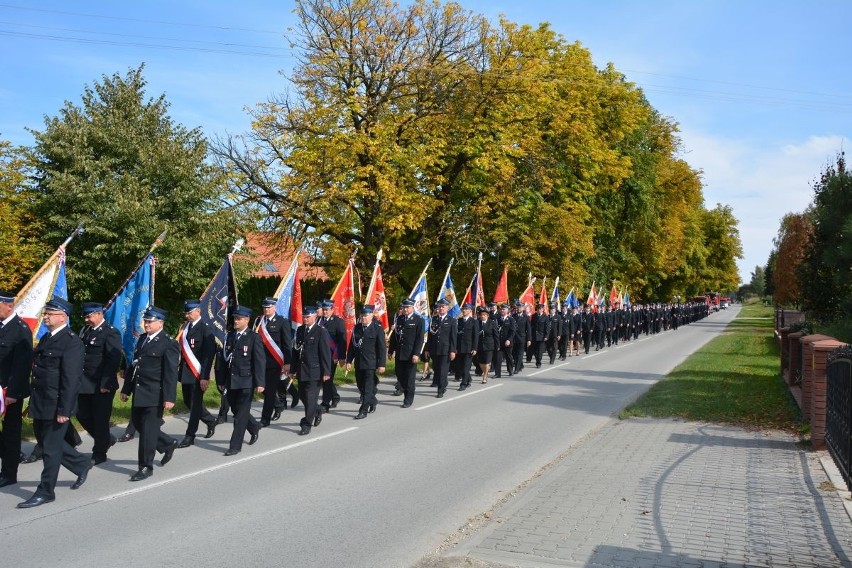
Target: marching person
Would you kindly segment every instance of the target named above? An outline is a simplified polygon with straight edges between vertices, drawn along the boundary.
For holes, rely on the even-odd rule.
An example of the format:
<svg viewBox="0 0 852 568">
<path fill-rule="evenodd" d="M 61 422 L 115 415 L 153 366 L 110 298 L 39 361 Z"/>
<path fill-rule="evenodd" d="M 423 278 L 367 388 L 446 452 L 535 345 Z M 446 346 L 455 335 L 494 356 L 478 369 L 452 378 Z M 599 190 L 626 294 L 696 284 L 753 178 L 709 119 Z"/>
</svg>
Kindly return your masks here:
<svg viewBox="0 0 852 568">
<path fill-rule="evenodd" d="M 110 432 L 110 421 L 112 412 L 114 395 L 118 388 L 117 374 L 123 357 L 121 338 L 119 331 L 104 320 L 104 305 L 94 302 L 83 302 L 82 307 L 84 319 L 87 325 L 79 332 L 85 348 L 83 380 L 77 402 L 77 419 L 94 440 L 94 444 L 91 459 L 96 466 L 107 461 L 107 450 L 116 442 Z"/>
<path fill-rule="evenodd" d="M 65 440 L 66 431 L 75 408 L 83 374 L 84 349 L 81 339 L 67 327 L 73 304 L 54 296 L 44 307 L 43 322 L 49 332 L 41 338 L 34 352 L 29 415 L 32 420 L 37 441 L 43 447 L 43 468 L 40 482 L 31 498 L 18 504 L 16 508 L 32 508 L 55 500 L 55 487 L 61 464 L 78 477 L 70 488 L 76 490 L 83 485 L 92 466 L 89 457 L 80 453 Z"/>
<path fill-rule="evenodd" d="M 496 323 L 491 317 L 491 313 L 486 307 L 479 307 L 477 310 L 478 318 L 476 346 L 472 354 L 475 356 L 482 373 L 481 383 L 486 385 L 488 378 L 488 373 L 494 357 L 494 351 L 498 349 L 500 338 Z"/>
<path fill-rule="evenodd" d="M 166 465 L 172 458 L 179 442 L 161 431 L 163 412 L 174 407 L 178 377 L 178 368 L 181 356 L 178 343 L 162 329 L 168 312 L 152 305 L 143 315 L 143 328 L 145 332 L 137 342 L 132 362 L 127 371 L 120 395 L 122 402 L 133 396 L 131 416 L 135 428 L 139 435 L 138 458 L 138 470 L 129 481 L 141 481 L 152 476 L 155 450 L 162 453 L 161 466 Z"/>
<path fill-rule="evenodd" d="M 498 326 L 499 342 L 495 358 L 497 363 L 494 369 L 496 379 L 502 377 L 502 364 L 505 358 L 508 376 L 512 377 L 514 373 L 515 363 L 513 359 L 513 342 L 516 331 L 515 328 L 515 321 L 509 314 L 509 305 L 504 303 L 500 305 L 500 313 L 495 320 Z"/>
<path fill-rule="evenodd" d="M 276 307 L 278 299 L 274 297 L 266 297 L 262 302 L 263 315 L 257 318 L 254 328 L 263 343 L 265 356 L 265 369 L 264 397 L 260 423 L 261 427 L 268 427 L 271 421 L 279 420 L 282 410 L 286 409 L 287 402 L 286 393 L 283 399 L 283 406 L 278 395 L 280 390 L 286 391 L 293 386 L 289 378 L 290 365 L 292 354 L 292 328 L 290 320 L 276 314 Z"/>
<path fill-rule="evenodd" d="M 353 327 L 352 346 L 347 355 L 347 370 L 354 361 L 356 384 L 362 396 L 362 401 L 355 419 L 364 419 L 370 413 L 375 411 L 377 405 L 375 372 L 384 373 L 386 364 L 387 348 L 383 327 L 374 318 L 374 305 L 364 305 L 361 310 L 360 322 Z"/>
<path fill-rule="evenodd" d="M 536 312 L 531 319 L 531 323 L 533 348 L 536 364 L 536 368 L 540 368 L 546 343 L 551 331 L 551 321 L 549 316 L 544 312 L 545 304 L 539 302 Z"/>
<path fill-rule="evenodd" d="M 234 417 L 234 426 L 228 449 L 223 455 L 232 456 L 240 453 L 246 431 L 250 434 L 249 446 L 255 444 L 259 438 L 260 425 L 251 413 L 253 392 L 264 393 L 266 357 L 260 336 L 249 328 L 249 323 L 253 310 L 242 306 L 236 306 L 233 317 L 234 329 L 228 333 L 223 353 L 217 374 L 217 382 L 222 382 Z"/>
<path fill-rule="evenodd" d="M 470 373 L 471 362 L 476 345 L 477 338 L 476 331 L 476 321 L 471 317 L 473 308 L 472 304 L 465 302 L 462 306 L 462 316 L 457 322 L 457 334 L 456 365 L 455 374 L 456 380 L 461 382 L 460 386 L 458 390 L 463 391 L 470 387 L 472 379 Z"/>
<path fill-rule="evenodd" d="M 322 398 L 321 411 L 326 412 L 338 405 L 340 397 L 333 380 L 338 366 L 346 364 L 347 338 L 345 324 L 342 318 L 334 314 L 334 303 L 330 300 L 323 300 L 321 304 L 322 316 L 317 323 L 327 331 L 329 336 L 332 355 L 331 380 L 322 382 Z"/>
<path fill-rule="evenodd" d="M 388 351 L 388 355 L 395 355 L 395 373 L 404 396 L 402 408 L 407 408 L 412 405 L 415 391 L 417 365 L 423 348 L 424 323 L 421 317 L 414 313 L 415 302 L 408 298 L 402 301 L 403 314 L 396 319 L 394 332 L 391 336 Z"/>
<path fill-rule="evenodd" d="M 33 339 L 32 332 L 25 322 L 15 313 L 14 306 L 15 297 L 13 293 L 0 290 L 0 389 L 5 389 L 6 411 L 2 418 L 2 428 L 0 428 L 0 488 L 16 484 L 21 451 L 22 408 L 24 401 L 30 394 L 30 376 L 33 360 Z"/>
<path fill-rule="evenodd" d="M 204 422 L 207 428 L 204 438 L 210 438 L 214 435 L 218 419 L 204 406 L 204 395 L 209 386 L 210 376 L 217 348 L 214 335 L 207 322 L 202 321 L 200 300 L 191 299 L 184 302 L 185 322 L 177 338 L 181 354 L 178 375 L 181 386 L 184 404 L 189 408 L 190 412 L 185 435 L 178 445 L 178 448 L 185 448 L 193 445 L 200 421 Z"/>
<path fill-rule="evenodd" d="M 512 317 L 515 321 L 515 333 L 513 341 L 513 356 L 515 364 L 514 374 L 520 373 L 524 366 L 524 359 L 526 350 L 530 347 L 531 343 L 532 332 L 530 319 L 525 308 L 525 304 L 518 299 L 514 302 L 515 308 L 515 312 Z"/>
<path fill-rule="evenodd" d="M 298 381 L 298 385 L 301 401 L 305 408 L 305 417 L 300 421 L 301 429 L 298 435 L 309 435 L 312 426 L 318 426 L 322 420 L 322 412 L 318 406 L 318 398 L 322 383 L 331 380 L 332 358 L 329 335 L 325 328 L 317 325 L 317 309 L 312 306 L 305 306 L 302 313 L 304 322 L 297 330 L 293 346 L 293 351 L 291 371 Z"/>
<path fill-rule="evenodd" d="M 458 326 L 457 321 L 447 316 L 449 303 L 446 299 L 440 299 L 435 303 L 436 315 L 431 319 L 424 356 L 431 361 L 437 390 L 437 398 L 443 398 L 448 385 L 448 374 L 450 363 L 456 359 Z"/>
</svg>

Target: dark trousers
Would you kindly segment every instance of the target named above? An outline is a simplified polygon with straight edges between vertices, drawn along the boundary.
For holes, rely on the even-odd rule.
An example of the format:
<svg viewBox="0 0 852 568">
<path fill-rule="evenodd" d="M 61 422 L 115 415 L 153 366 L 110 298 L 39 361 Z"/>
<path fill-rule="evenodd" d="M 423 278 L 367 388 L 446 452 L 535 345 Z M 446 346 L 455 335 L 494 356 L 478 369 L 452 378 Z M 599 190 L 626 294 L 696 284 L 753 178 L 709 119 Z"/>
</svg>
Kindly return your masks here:
<svg viewBox="0 0 852 568">
<path fill-rule="evenodd" d="M 558 344 L 559 354 L 561 359 L 565 359 L 567 356 L 569 339 L 573 336 L 566 334 L 560 337 Z"/>
<path fill-rule="evenodd" d="M 111 444 L 110 421 L 112 412 L 114 392 L 105 393 L 79 394 L 77 417 L 79 422 L 94 440 L 92 453 L 94 457 L 100 456 L 104 458 Z"/>
<path fill-rule="evenodd" d="M 555 338 L 550 338 L 546 343 L 546 350 L 548 354 L 550 365 L 554 364 L 556 358 L 557 352 L 557 344 Z"/>
<path fill-rule="evenodd" d="M 155 451 L 164 452 L 173 444 L 174 439 L 165 434 L 161 430 L 163 411 L 163 406 L 141 407 L 133 406 L 131 416 L 134 427 L 139 434 L 138 465 L 140 469 L 144 467 L 152 468 Z"/>
<path fill-rule="evenodd" d="M 395 362 L 395 373 L 399 384 L 403 392 L 404 398 L 403 402 L 409 404 L 413 403 L 415 391 L 417 365 L 409 360 L 403 360 L 397 359 Z"/>
<path fill-rule="evenodd" d="M 33 424 L 37 442 L 43 446 L 43 468 L 40 482 L 36 490 L 35 495 L 43 496 L 50 499 L 56 498 L 54 491 L 58 476 L 60 464 L 73 473 L 78 476 L 90 468 L 90 460 L 88 456 L 80 453 L 65 440 L 68 422 L 60 424 L 53 420 L 34 419 Z"/>
<path fill-rule="evenodd" d="M 263 404 L 261 414 L 261 419 L 265 421 L 270 421 L 275 410 L 280 410 L 280 402 L 278 398 L 278 393 L 281 381 L 280 369 L 276 364 L 271 369 L 267 365 L 267 371 L 265 375 L 265 386 L 263 394 Z"/>
<path fill-rule="evenodd" d="M 456 365 L 455 370 L 455 375 L 456 379 L 461 381 L 461 385 L 465 386 L 469 386 L 471 383 L 470 366 L 472 357 L 470 353 L 457 353 L 455 361 Z"/>
<path fill-rule="evenodd" d="M 543 356 L 546 346 L 546 341 L 536 341 L 533 343 L 536 366 L 539 367 L 541 364 Z"/>
<path fill-rule="evenodd" d="M 305 417 L 299 422 L 303 426 L 311 426 L 315 417 L 321 413 L 318 403 L 318 397 L 321 390 L 321 380 L 313 380 L 299 379 L 299 391 L 300 399 L 305 409 Z"/>
<path fill-rule="evenodd" d="M 376 390 L 376 383 L 375 379 L 376 369 L 356 369 L 355 373 L 356 383 L 359 390 L 362 394 L 363 400 L 360 409 L 365 410 L 368 405 L 377 405 Z"/>
<path fill-rule="evenodd" d="M 279 381 L 277 396 L 277 400 L 275 404 L 275 409 L 281 411 L 287 408 L 287 397 L 288 393 L 292 398 L 294 406 L 299 398 L 299 391 L 295 384 L 295 382 L 288 377 L 288 378 Z"/>
<path fill-rule="evenodd" d="M 513 346 L 506 347 L 504 343 L 495 353 L 496 362 L 494 368 L 496 377 L 501 377 L 502 374 L 501 369 L 503 360 L 505 359 L 507 371 L 510 376 L 514 373 L 515 363 L 513 357 Z"/>
<path fill-rule="evenodd" d="M 188 406 L 190 410 L 187 428 L 185 435 L 191 437 L 196 435 L 200 420 L 207 424 L 212 424 L 217 420 L 204 405 L 204 393 L 201 389 L 198 380 L 192 383 L 182 383 L 181 386 L 184 403 Z"/>
<path fill-rule="evenodd" d="M 515 366 L 514 373 L 519 373 L 524 367 L 524 355 L 526 347 L 526 342 L 524 339 L 520 341 L 515 341 L 513 345 L 513 357 Z"/>
<path fill-rule="evenodd" d="M 592 332 L 587 330 L 582 333 L 583 339 L 583 345 L 585 353 L 588 354 L 590 350 L 591 340 L 592 336 Z"/>
<path fill-rule="evenodd" d="M 327 381 L 323 381 L 322 386 L 322 405 L 326 411 L 330 408 L 332 402 L 339 402 L 340 396 L 334 383 L 334 379 L 337 368 L 337 362 L 333 360 L 331 370 L 331 378 Z"/>
<path fill-rule="evenodd" d="M 260 427 L 258 422 L 251 413 L 252 395 L 253 389 L 250 388 L 246 389 L 229 389 L 227 393 L 228 400 L 232 411 L 234 415 L 234 426 L 229 446 L 231 450 L 241 450 L 246 430 L 252 435 L 257 434 Z"/>
<path fill-rule="evenodd" d="M 17 481 L 17 475 L 20 458 L 21 446 L 22 407 L 23 405 L 23 400 L 18 400 L 13 404 L 8 404 L 6 413 L 2 420 L 2 430 L 0 430 L 0 476 L 11 481 Z"/>
<path fill-rule="evenodd" d="M 442 393 L 446 391 L 448 384 L 448 375 L 450 363 L 449 358 L 449 354 L 443 355 L 435 355 L 433 354 L 431 359 L 434 376 L 434 380 L 437 386 L 437 392 Z"/>
</svg>

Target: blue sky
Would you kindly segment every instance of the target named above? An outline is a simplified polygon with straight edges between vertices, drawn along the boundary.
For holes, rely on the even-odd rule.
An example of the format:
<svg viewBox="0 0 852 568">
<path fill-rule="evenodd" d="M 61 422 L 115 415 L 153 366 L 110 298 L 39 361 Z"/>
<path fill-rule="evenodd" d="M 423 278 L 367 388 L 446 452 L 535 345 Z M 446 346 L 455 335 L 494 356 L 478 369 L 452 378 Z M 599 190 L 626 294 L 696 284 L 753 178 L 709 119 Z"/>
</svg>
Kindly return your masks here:
<svg viewBox="0 0 852 568">
<path fill-rule="evenodd" d="M 501 13 L 513 22 L 535 24 L 546 21 L 569 41 L 577 40 L 590 50 L 598 66 L 611 62 L 644 90 L 654 107 L 680 124 L 684 159 L 703 172 L 706 205 L 731 204 L 739 221 L 745 257 L 739 262 L 741 277 L 747 281 L 755 266 L 766 262 L 780 218 L 787 212 L 804 210 L 812 196 L 811 184 L 839 149 L 848 147 L 852 124 L 852 75 L 849 64 L 848 24 L 852 19 L 852 2 L 845 0 L 794 1 L 790 0 L 640 1 L 460 1 L 461 6 L 495 20 Z M 42 130 L 45 116 L 55 116 L 66 100 L 79 103 L 83 89 L 101 78 L 145 63 L 150 97 L 165 93 L 174 119 L 188 127 L 200 127 L 209 137 L 246 131 L 250 124 L 245 109 L 288 87 L 280 72 L 290 69 L 294 56 L 282 32 L 294 23 L 292 0 L 107 2 L 103 1 L 0 0 L 0 138 L 19 144 L 31 144 L 27 128 Z"/>
</svg>

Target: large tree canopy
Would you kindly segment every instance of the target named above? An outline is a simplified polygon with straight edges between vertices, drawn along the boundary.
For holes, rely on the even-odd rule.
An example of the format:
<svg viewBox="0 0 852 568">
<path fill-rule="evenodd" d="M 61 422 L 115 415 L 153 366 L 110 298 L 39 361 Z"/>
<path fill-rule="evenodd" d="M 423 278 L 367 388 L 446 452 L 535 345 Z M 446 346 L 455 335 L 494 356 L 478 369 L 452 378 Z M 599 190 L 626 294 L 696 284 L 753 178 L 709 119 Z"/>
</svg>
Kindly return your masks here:
<svg viewBox="0 0 852 568">
<path fill-rule="evenodd" d="M 234 210 L 220 199 L 226 187 L 218 170 L 206 163 L 207 145 L 199 129 L 188 130 L 170 119 L 164 95 L 146 100 L 142 66 L 122 75 L 116 74 L 85 88 L 80 106 L 67 101 L 57 116 L 46 118 L 44 131 L 33 131 L 36 142 L 31 154 L 33 173 L 33 198 L 31 210 L 43 223 L 44 241 L 58 245 L 82 221 L 86 232 L 75 240 L 68 254 L 69 292 L 73 300 L 108 300 L 163 230 L 169 231 L 165 243 L 158 251 L 160 258 L 157 269 L 157 304 L 176 309 L 183 298 L 199 296 L 232 244 L 237 224 Z"/>
<path fill-rule="evenodd" d="M 689 288 L 737 288 L 735 258 L 740 248 L 733 216 L 703 209 L 700 175 L 678 157 L 677 126 L 653 110 L 640 91 L 612 66 L 596 69 L 588 50 L 559 36 L 547 25 L 521 26 L 502 20 L 495 26 L 455 4 L 417 0 L 407 5 L 363 0 L 298 0 L 298 24 L 291 40 L 300 59 L 291 77 L 292 89 L 255 108 L 251 133 L 219 141 L 215 148 L 237 197 L 267 214 L 268 227 L 291 239 L 309 242 L 331 265 L 339 265 L 358 246 L 364 269 L 380 247 L 388 253 L 385 270 L 389 283 L 407 288 L 430 257 L 440 267 L 456 256 L 459 267 L 470 268 L 479 252 L 486 252 L 486 269 L 496 276 L 498 257 L 516 273 L 534 272 L 581 286 L 614 278 L 633 287 L 639 298 L 665 298 Z"/>
</svg>

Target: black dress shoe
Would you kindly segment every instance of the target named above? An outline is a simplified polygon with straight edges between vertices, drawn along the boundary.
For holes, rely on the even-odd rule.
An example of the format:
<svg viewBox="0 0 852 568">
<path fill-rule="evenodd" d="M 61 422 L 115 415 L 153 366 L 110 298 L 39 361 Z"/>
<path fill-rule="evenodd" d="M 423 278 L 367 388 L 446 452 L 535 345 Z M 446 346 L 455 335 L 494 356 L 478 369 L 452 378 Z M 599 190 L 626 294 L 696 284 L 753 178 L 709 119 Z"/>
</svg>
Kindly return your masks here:
<svg viewBox="0 0 852 568">
<path fill-rule="evenodd" d="M 31 454 L 22 460 L 21 463 L 25 464 L 29 464 L 34 463 L 42 459 L 42 453 L 34 449 Z"/>
<path fill-rule="evenodd" d="M 404 402 L 401 407 L 403 408 L 407 408 L 411 407 L 412 403 L 410 402 Z"/>
<path fill-rule="evenodd" d="M 335 408 L 337 407 L 339 403 L 339 399 L 335 400 L 332 400 L 331 404 L 330 405 L 331 408 Z"/>
<path fill-rule="evenodd" d="M 134 434 L 124 433 L 116 440 L 119 442 L 126 442 L 131 440 L 134 438 Z"/>
<path fill-rule="evenodd" d="M 443 398 L 445 393 L 442 391 L 440 392 L 438 392 L 436 398 Z"/>
<path fill-rule="evenodd" d="M 250 435 L 250 440 L 248 441 L 248 445 L 254 445 L 258 440 L 259 436 L 259 432 L 254 434 Z"/>
<path fill-rule="evenodd" d="M 313 422 L 313 426 L 319 426 L 319 425 L 322 421 L 322 413 L 318 412 L 315 416 Z"/>
<path fill-rule="evenodd" d="M 192 436 L 184 436 L 184 437 L 177 446 L 179 448 L 185 448 L 194 445 L 194 437 Z"/>
<path fill-rule="evenodd" d="M 153 475 L 153 469 L 149 467 L 143 467 L 137 471 L 134 475 L 130 477 L 130 481 L 134 482 L 139 481 L 145 480 Z"/>
<path fill-rule="evenodd" d="M 203 438 L 207 439 L 212 438 L 214 434 L 218 423 L 217 421 L 213 421 L 206 424 L 207 426 L 207 431 Z"/>
<path fill-rule="evenodd" d="M 166 449 L 161 460 L 161 466 L 166 465 L 172 458 L 175 450 L 178 446 L 177 440 L 173 440 L 171 445 Z"/>
<path fill-rule="evenodd" d="M 311 427 L 307 425 L 302 425 L 300 430 L 299 435 L 307 435 L 311 432 Z"/>
<path fill-rule="evenodd" d="M 231 456 L 236 455 L 240 453 L 240 450 L 234 449 L 228 449 L 224 454 L 224 456 Z"/>
<path fill-rule="evenodd" d="M 266 419 L 261 419 L 260 422 L 260 427 L 263 428 L 267 427 L 271 424 L 270 420 Z"/>
<path fill-rule="evenodd" d="M 360 410 L 358 414 L 353 418 L 357 420 L 363 419 L 367 417 L 367 413 L 363 410 Z"/>
<path fill-rule="evenodd" d="M 227 416 L 219 415 L 216 420 L 216 424 L 218 425 L 223 424 L 227 422 Z"/>
<path fill-rule="evenodd" d="M 295 409 L 297 406 L 299 402 L 299 399 L 295 397 L 292 397 L 291 406 L 290 404 L 291 409 Z"/>
<path fill-rule="evenodd" d="M 376 408 L 376 405 L 374 404 L 370 404 L 368 408 L 368 413 L 372 413 L 375 412 Z"/>
<path fill-rule="evenodd" d="M 108 457 L 104 454 L 93 454 L 92 458 L 91 459 L 93 465 L 99 465 L 107 461 Z"/>
<path fill-rule="evenodd" d="M 392 396 L 400 396 L 403 394 L 402 390 L 396 388 L 392 394 Z"/>
<path fill-rule="evenodd" d="M 70 489 L 74 490 L 78 489 L 86 482 L 88 474 L 92 466 L 88 466 L 83 472 L 81 472 L 78 476 L 77 480 L 71 485 Z"/>
<path fill-rule="evenodd" d="M 34 507 L 39 506 L 43 504 L 53 502 L 56 498 L 50 498 L 38 495 L 34 495 L 25 501 L 17 504 L 17 508 L 25 509 Z"/>
<path fill-rule="evenodd" d="M 9 486 L 14 485 L 18 482 L 16 480 L 12 480 L 4 477 L 0 477 L 0 488 Z"/>
<path fill-rule="evenodd" d="M 277 421 L 280 419 L 281 415 L 281 410 L 277 410 L 277 408 L 273 413 L 271 419 L 273 421 Z"/>
</svg>

